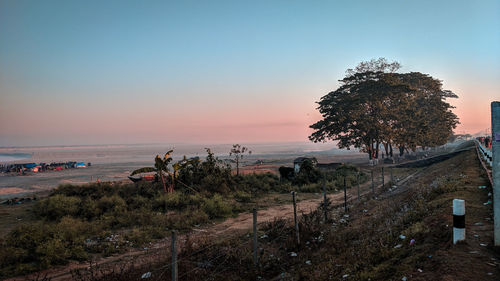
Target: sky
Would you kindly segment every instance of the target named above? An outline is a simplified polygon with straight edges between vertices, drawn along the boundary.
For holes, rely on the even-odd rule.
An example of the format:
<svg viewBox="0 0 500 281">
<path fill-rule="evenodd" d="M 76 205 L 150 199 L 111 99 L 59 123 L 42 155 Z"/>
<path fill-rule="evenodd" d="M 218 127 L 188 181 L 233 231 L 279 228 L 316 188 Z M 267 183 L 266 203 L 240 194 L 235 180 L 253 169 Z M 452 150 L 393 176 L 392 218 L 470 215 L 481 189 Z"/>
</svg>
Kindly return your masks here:
<svg viewBox="0 0 500 281">
<path fill-rule="evenodd" d="M 418 71 L 442 80 L 445 88 L 456 93 L 460 99 L 451 101 L 461 121 L 456 133 L 474 133 L 490 128 L 490 102 L 500 98 L 500 0 L 467 1 L 292 1 L 216 1 L 50 1 L 0 0 L 0 146 L 154 143 L 229 143 L 306 141 L 311 132 L 308 126 L 320 119 L 316 103 L 321 97 L 337 88 L 347 69 L 355 67 L 359 62 L 381 57 L 401 62 L 403 72 Z"/>
</svg>

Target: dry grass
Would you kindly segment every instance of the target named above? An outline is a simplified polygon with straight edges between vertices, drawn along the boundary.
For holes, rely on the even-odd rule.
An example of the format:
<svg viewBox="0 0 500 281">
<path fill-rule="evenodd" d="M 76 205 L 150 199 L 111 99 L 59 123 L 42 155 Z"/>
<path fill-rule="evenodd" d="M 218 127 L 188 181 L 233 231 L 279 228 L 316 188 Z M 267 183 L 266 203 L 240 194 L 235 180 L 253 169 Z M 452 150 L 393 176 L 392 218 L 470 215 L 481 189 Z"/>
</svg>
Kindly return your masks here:
<svg viewBox="0 0 500 281">
<path fill-rule="evenodd" d="M 491 205 L 483 205 L 488 199 L 488 189 L 479 190 L 477 186 L 488 184 L 473 152 L 465 152 L 451 159 L 427 168 L 415 179 L 406 185 L 380 195 L 374 200 L 365 199 L 351 208 L 347 217 L 341 209 L 329 210 L 329 223 L 323 224 L 323 213 L 321 208 L 300 218 L 301 245 L 297 244 L 291 221 L 280 219 L 259 226 L 259 265 L 256 269 L 253 265 L 250 234 L 233 237 L 224 237 L 222 241 L 215 241 L 211 238 L 199 238 L 195 241 L 188 239 L 179 256 L 179 280 L 253 280 L 257 278 L 267 280 L 398 280 L 405 276 L 410 280 L 499 280 L 498 259 L 500 255 L 491 246 L 483 247 L 478 243 L 492 244 L 492 221 L 484 218 L 491 218 Z M 451 242 L 452 230 L 451 202 L 453 198 L 466 199 L 467 221 L 467 241 L 455 246 Z M 114 271 L 112 280 L 132 280 L 147 272 L 152 272 L 152 280 L 157 280 L 170 275 L 169 258 L 164 256 L 155 263 L 151 263 L 140 268 L 131 267 L 118 274 Z M 410 239 L 416 242 L 410 246 Z M 481 221 L 480 227 L 474 224 Z M 81 280 L 94 280 L 102 278 Z"/>
</svg>

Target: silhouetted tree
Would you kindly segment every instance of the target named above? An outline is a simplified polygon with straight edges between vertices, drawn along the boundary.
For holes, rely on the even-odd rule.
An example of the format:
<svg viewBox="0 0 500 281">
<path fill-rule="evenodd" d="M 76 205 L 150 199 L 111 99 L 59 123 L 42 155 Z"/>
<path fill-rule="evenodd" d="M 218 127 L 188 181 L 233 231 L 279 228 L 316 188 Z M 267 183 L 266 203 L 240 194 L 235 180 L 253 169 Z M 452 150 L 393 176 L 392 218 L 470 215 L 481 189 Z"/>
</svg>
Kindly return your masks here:
<svg viewBox="0 0 500 281">
<path fill-rule="evenodd" d="M 388 63 L 384 58 L 361 63 L 354 70 L 349 69 L 345 78 L 340 80 L 341 86 L 336 90 L 327 94 L 320 99 L 318 109 L 324 118 L 309 127 L 315 130 L 308 139 L 315 142 L 329 140 L 337 140 L 339 148 L 349 148 L 353 146 L 367 152 L 370 158 L 378 158 L 380 144 L 384 145 L 387 154 L 392 156 L 392 145 L 399 147 L 401 153 L 408 148 L 413 150 L 418 146 L 426 147 L 444 144 L 458 123 L 458 117 L 451 111 L 453 107 L 444 100 L 448 98 L 457 98 L 455 94 L 450 91 L 442 89 L 442 82 L 428 75 L 416 72 L 400 74 L 393 72 L 401 67 L 398 62 Z"/>
<path fill-rule="evenodd" d="M 234 144 L 231 150 L 229 155 L 235 157 L 237 171 L 237 175 L 239 175 L 239 163 L 240 161 L 243 157 L 245 152 L 248 152 L 248 154 L 251 154 L 251 151 L 246 147 L 242 146 L 239 144 Z"/>
</svg>

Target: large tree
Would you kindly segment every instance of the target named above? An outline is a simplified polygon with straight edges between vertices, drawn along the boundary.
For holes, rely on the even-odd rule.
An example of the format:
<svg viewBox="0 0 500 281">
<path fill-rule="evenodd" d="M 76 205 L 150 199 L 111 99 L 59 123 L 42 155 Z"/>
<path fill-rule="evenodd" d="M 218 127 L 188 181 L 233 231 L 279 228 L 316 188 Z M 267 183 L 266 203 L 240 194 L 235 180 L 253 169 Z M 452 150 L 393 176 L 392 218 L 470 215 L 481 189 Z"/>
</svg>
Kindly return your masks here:
<svg viewBox="0 0 500 281">
<path fill-rule="evenodd" d="M 455 94 L 450 91 L 442 90 L 442 82 L 427 75 L 416 72 L 402 74 L 393 72 L 401 67 L 398 62 L 389 63 L 384 59 L 380 59 L 362 63 L 353 70 L 349 69 L 345 78 L 340 81 L 341 85 L 337 90 L 333 91 L 322 97 L 317 108 L 324 118 L 309 127 L 315 130 L 308 139 L 315 142 L 330 140 L 337 140 L 339 148 L 345 148 L 356 147 L 368 153 L 370 158 L 378 158 L 380 144 L 383 144 L 388 155 L 392 155 L 392 149 L 393 145 L 397 146 L 401 152 L 408 148 L 413 150 L 418 146 L 425 147 L 444 144 L 458 122 L 458 118 L 451 110 L 452 106 L 445 102 L 445 98 L 457 98 Z"/>
</svg>

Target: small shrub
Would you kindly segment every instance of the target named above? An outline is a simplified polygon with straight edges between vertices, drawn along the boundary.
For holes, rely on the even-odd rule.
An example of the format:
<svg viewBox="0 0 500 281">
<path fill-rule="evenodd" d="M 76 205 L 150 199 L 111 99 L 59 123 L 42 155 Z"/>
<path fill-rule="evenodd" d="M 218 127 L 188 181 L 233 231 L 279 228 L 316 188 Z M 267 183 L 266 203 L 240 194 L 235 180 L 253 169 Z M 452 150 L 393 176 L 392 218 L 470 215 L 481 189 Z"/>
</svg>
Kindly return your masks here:
<svg viewBox="0 0 500 281">
<path fill-rule="evenodd" d="M 83 242 L 85 233 L 91 231 L 92 226 L 88 223 L 81 221 L 81 220 L 66 216 L 66 217 L 62 218 L 60 222 L 56 225 L 55 230 L 55 235 L 61 238 L 65 241 L 78 242 Z"/>
<path fill-rule="evenodd" d="M 81 200 L 77 197 L 67 196 L 58 194 L 37 202 L 34 206 L 33 210 L 35 214 L 41 217 L 51 220 L 57 220 L 63 217 L 68 215 L 72 216 L 76 216 L 78 213 Z"/>
<path fill-rule="evenodd" d="M 181 192 L 177 192 L 176 190 L 176 192 L 165 194 L 163 194 L 154 199 L 153 204 L 153 209 L 156 210 L 165 212 L 169 210 L 177 210 L 184 209 L 188 204 L 188 197 Z"/>
<path fill-rule="evenodd" d="M 67 246 L 69 246 L 61 239 L 55 238 L 57 239 L 51 239 L 37 246 L 36 252 L 40 257 L 40 262 L 43 267 L 47 267 L 51 265 L 55 265 L 66 264 L 67 260 L 70 256 Z"/>
<path fill-rule="evenodd" d="M 100 210 L 101 213 L 111 212 L 120 213 L 125 212 L 127 208 L 125 202 L 120 196 L 116 195 L 113 195 L 109 197 L 107 196 L 103 197 L 98 201 L 97 205 Z"/>
<path fill-rule="evenodd" d="M 246 203 L 251 202 L 252 197 L 251 194 L 241 191 L 237 191 L 234 195 L 235 200 L 239 202 Z"/>
<path fill-rule="evenodd" d="M 136 246 L 140 246 L 148 241 L 148 237 L 145 232 L 141 230 L 138 228 L 134 227 L 132 230 L 125 235 L 126 239 L 131 242 Z"/>
<path fill-rule="evenodd" d="M 232 207 L 224 201 L 221 195 L 217 194 L 216 194 L 211 198 L 207 198 L 204 203 L 203 202 L 202 208 L 207 215 L 211 218 L 224 218 L 229 217 L 232 213 Z"/>
</svg>

